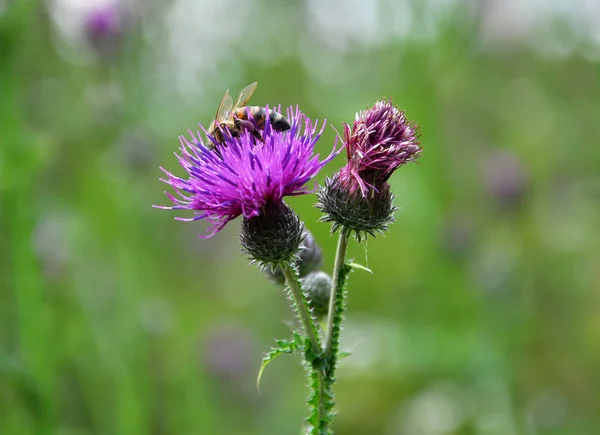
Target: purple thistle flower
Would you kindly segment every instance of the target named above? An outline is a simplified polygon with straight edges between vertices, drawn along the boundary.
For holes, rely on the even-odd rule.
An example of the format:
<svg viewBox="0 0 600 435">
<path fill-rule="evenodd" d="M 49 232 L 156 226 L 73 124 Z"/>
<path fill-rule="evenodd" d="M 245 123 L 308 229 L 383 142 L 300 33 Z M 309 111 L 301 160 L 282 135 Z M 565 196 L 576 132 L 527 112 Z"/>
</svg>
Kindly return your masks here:
<svg viewBox="0 0 600 435">
<path fill-rule="evenodd" d="M 412 124 L 405 118 L 405 113 L 393 105 L 391 100 L 378 100 L 373 107 L 357 114 L 351 130 L 348 124 L 344 124 L 344 140 L 347 152 L 348 164 L 340 170 L 340 181 L 348 187 L 353 194 L 359 187 L 363 196 L 367 196 L 370 189 L 378 189 L 386 181 L 397 168 L 406 163 L 415 160 L 420 154 L 422 149 L 419 145 L 418 138 L 420 134 L 419 128 L 416 124 Z"/>
<path fill-rule="evenodd" d="M 316 175 L 320 169 L 342 150 L 337 148 L 337 139 L 329 156 L 320 161 L 319 154 L 314 154 L 314 147 L 323 132 L 325 121 L 319 132 L 315 124 L 298 109 L 288 108 L 287 115 L 292 128 L 284 132 L 277 132 L 271 127 L 268 108 L 263 134 L 264 142 L 257 142 L 250 133 L 245 132 L 236 138 L 226 134 L 224 143 L 220 146 L 213 138 L 209 138 L 217 148 L 210 149 L 202 142 L 199 131 L 196 136 L 190 130 L 191 142 L 180 135 L 180 154 L 175 154 L 188 175 L 183 179 L 162 168 L 168 179 L 160 179 L 174 188 L 177 197 L 165 192 L 174 205 L 170 206 L 153 206 L 162 209 L 180 210 L 184 209 L 193 210 L 196 215 L 191 218 L 175 218 L 182 221 L 194 221 L 204 219 L 212 224 L 205 239 L 221 230 L 228 222 L 242 215 L 246 220 L 261 215 L 268 206 L 283 206 L 283 197 L 312 193 L 304 185 Z M 204 127 L 199 127 L 206 133 Z"/>
<path fill-rule="evenodd" d="M 387 180 L 398 167 L 417 158 L 422 151 L 418 139 L 420 131 L 418 126 L 407 121 L 404 113 L 392 104 L 390 100 L 378 100 L 374 106 L 358 113 L 352 128 L 348 124 L 344 124 L 344 145 L 347 151 L 348 163 L 332 177 L 327 179 L 324 186 L 319 189 L 317 207 L 325 213 L 321 220 L 332 222 L 332 231 L 340 229 L 353 231 L 359 240 L 366 235 L 374 236 L 387 230 L 390 223 L 394 222 L 394 213 L 397 209 L 393 204 L 393 195 Z"/>
</svg>

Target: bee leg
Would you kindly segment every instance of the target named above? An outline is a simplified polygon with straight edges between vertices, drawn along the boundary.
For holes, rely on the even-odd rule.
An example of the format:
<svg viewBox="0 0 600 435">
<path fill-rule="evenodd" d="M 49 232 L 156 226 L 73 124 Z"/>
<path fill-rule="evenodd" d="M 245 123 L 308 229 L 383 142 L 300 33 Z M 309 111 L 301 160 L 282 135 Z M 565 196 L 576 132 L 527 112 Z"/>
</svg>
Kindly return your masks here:
<svg viewBox="0 0 600 435">
<path fill-rule="evenodd" d="M 236 122 L 237 126 L 242 128 L 252 133 L 256 130 L 254 124 L 250 121 L 237 118 L 236 117 Z"/>
<path fill-rule="evenodd" d="M 241 129 L 242 128 L 252 134 L 254 138 L 259 140 L 259 141 L 263 142 L 263 138 L 261 133 L 259 129 L 255 128 L 255 126 L 251 121 L 242 119 L 236 118 L 236 122 L 237 126 Z"/>
</svg>

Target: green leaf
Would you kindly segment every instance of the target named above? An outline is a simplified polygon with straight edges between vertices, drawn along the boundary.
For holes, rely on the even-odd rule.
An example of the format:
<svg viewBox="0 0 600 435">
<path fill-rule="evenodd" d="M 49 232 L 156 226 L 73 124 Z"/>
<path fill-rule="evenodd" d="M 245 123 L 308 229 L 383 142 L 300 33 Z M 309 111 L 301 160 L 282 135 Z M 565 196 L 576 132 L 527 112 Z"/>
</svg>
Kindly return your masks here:
<svg viewBox="0 0 600 435">
<path fill-rule="evenodd" d="M 348 351 L 340 351 L 338 355 L 339 359 L 345 358 L 350 356 L 351 354 L 352 356 L 352 352 Z"/>
<path fill-rule="evenodd" d="M 373 274 L 373 271 L 370 269 L 364 266 L 357 263 L 352 262 L 348 262 L 347 265 L 348 266 L 354 269 L 361 270 L 365 271 L 371 274 Z"/>
<path fill-rule="evenodd" d="M 305 346 L 305 342 L 306 343 L 310 342 L 305 337 L 300 334 L 296 332 L 294 332 L 293 337 L 294 337 L 293 342 L 298 350 L 303 350 Z"/>
<path fill-rule="evenodd" d="M 257 390 L 260 391 L 260 381 L 265 368 L 268 364 L 276 358 L 284 354 L 292 354 L 298 350 L 299 350 L 299 343 L 302 344 L 303 338 L 298 334 L 294 334 L 294 340 L 276 340 L 277 347 L 271 349 L 271 351 L 263 358 L 260 370 L 259 371 L 257 379 Z"/>
</svg>

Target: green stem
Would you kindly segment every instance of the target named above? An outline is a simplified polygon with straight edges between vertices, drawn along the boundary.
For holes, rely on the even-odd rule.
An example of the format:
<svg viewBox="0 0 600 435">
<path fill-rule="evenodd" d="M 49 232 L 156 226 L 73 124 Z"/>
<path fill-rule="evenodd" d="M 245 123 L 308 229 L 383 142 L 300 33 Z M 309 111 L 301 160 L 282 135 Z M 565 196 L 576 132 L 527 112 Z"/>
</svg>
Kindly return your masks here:
<svg viewBox="0 0 600 435">
<path fill-rule="evenodd" d="M 295 270 L 288 264 L 281 265 L 287 284 L 289 288 L 294 302 L 296 306 L 298 317 L 307 336 L 311 343 L 313 351 L 318 354 L 321 350 L 321 347 L 314 319 L 311 315 L 306 297 L 301 288 L 300 278 Z"/>
<path fill-rule="evenodd" d="M 339 238 L 337 247 L 332 280 L 331 294 L 330 294 L 325 342 L 324 351 L 325 358 L 331 359 L 333 349 L 337 349 L 339 343 L 335 342 L 340 339 L 334 333 L 335 319 L 337 315 L 337 306 L 336 302 L 340 295 L 338 294 L 344 290 L 340 280 L 340 275 L 345 262 L 346 252 L 350 233 L 347 229 L 342 228 Z"/>
<path fill-rule="evenodd" d="M 322 350 L 315 321 L 310 312 L 307 299 L 302 289 L 299 276 L 296 270 L 287 263 L 281 266 L 295 306 L 298 317 L 307 336 L 311 344 L 312 350 L 309 355 L 305 353 L 305 360 L 309 364 L 311 377 L 313 373 L 317 375 L 317 385 L 312 384 L 313 394 L 316 395 L 317 404 L 311 403 L 312 414 L 309 420 L 313 426 L 312 434 L 326 434 L 330 420 L 327 411 L 327 386 L 325 373 L 323 369 L 317 366 L 315 358 L 321 354 Z M 312 421 L 314 414 L 316 410 L 316 421 Z"/>
<path fill-rule="evenodd" d="M 326 435 L 330 434 L 329 429 L 329 425 L 331 422 L 331 415 L 328 411 L 328 407 L 327 405 L 329 401 L 328 394 L 328 389 L 329 389 L 324 371 L 320 369 L 313 369 L 317 373 L 318 379 L 318 386 L 317 397 L 318 401 L 317 410 L 318 423 L 313 429 L 313 433 L 317 435 Z"/>
</svg>

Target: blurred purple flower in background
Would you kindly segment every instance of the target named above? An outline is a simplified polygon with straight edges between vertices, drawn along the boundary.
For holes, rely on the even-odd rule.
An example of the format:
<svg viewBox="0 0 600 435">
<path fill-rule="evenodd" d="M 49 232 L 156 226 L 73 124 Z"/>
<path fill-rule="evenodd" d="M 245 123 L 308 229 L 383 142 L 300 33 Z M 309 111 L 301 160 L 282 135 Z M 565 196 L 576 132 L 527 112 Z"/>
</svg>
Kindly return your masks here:
<svg viewBox="0 0 600 435">
<path fill-rule="evenodd" d="M 120 3 L 115 1 L 104 4 L 99 4 L 89 10 L 84 23 L 86 35 L 90 46 L 101 56 L 105 58 L 109 58 L 117 52 L 124 31 L 125 17 L 125 12 Z"/>
<path fill-rule="evenodd" d="M 476 226 L 473 218 L 467 210 L 460 211 L 456 210 L 449 214 L 444 220 L 440 232 L 440 244 L 442 249 L 452 258 L 460 258 L 468 254 L 474 243 L 476 236 Z"/>
<path fill-rule="evenodd" d="M 36 224 L 34 232 L 32 235 L 32 248 L 40 264 L 45 280 L 49 283 L 57 281 L 64 277 L 67 273 L 69 268 L 72 264 L 73 258 L 73 241 L 76 240 L 76 234 L 80 231 L 83 224 L 80 216 L 73 210 L 66 209 L 58 212 L 49 212 L 42 214 Z"/>
<path fill-rule="evenodd" d="M 78 47 L 92 51 L 101 59 L 109 60 L 119 52 L 127 32 L 139 15 L 140 4 L 136 5 L 136 0 L 91 0 L 87 1 L 55 0 L 50 5 L 50 11 L 56 25 L 56 29 L 66 42 L 73 47 Z"/>
<path fill-rule="evenodd" d="M 320 161 L 318 154 L 314 154 L 314 147 L 323 130 L 317 131 L 317 125 L 297 109 L 288 108 L 287 115 L 292 128 L 284 132 L 278 132 L 273 129 L 267 115 L 263 134 L 265 142 L 256 142 L 254 137 L 246 132 L 237 138 L 225 135 L 226 143 L 217 146 L 217 150 L 211 150 L 205 146 L 198 131 L 196 138 L 190 130 L 192 139 L 191 143 L 181 135 L 181 154 L 177 156 L 180 164 L 187 171 L 187 178 L 180 178 L 162 168 L 169 178 L 160 180 L 173 187 L 179 198 L 165 192 L 174 206 L 153 206 L 157 208 L 177 210 L 187 209 L 195 211 L 196 215 L 191 218 L 175 218 L 184 221 L 206 220 L 212 224 L 207 237 L 214 235 L 230 221 L 241 215 L 246 219 L 258 216 L 269 206 L 283 204 L 283 197 L 311 193 L 304 185 L 314 177 L 322 167 L 337 155 L 342 149 L 336 149 L 337 140 L 328 157 Z"/>
<path fill-rule="evenodd" d="M 501 206 L 509 208 L 516 206 L 520 202 L 524 195 L 527 182 L 527 177 L 524 168 L 516 155 L 509 151 L 494 151 L 485 157 L 482 165 L 482 169 L 485 186 L 488 192 Z"/>
<path fill-rule="evenodd" d="M 257 348 L 256 338 L 250 332 L 250 328 L 229 323 L 215 326 L 211 329 L 201 342 L 200 355 L 201 363 L 210 374 L 217 377 L 219 381 L 224 382 L 230 381 L 233 387 L 246 380 L 248 376 L 248 372 L 254 369 L 254 363 L 260 352 Z"/>
<path fill-rule="evenodd" d="M 139 126 L 125 131 L 121 137 L 117 141 L 113 148 L 118 160 L 122 162 L 129 171 L 133 173 L 140 173 L 145 172 L 156 159 L 157 138 Z"/>
<path fill-rule="evenodd" d="M 85 24 L 89 35 L 92 39 L 110 36 L 118 32 L 120 28 L 120 18 L 118 9 L 116 4 L 108 4 L 106 5 L 102 5 L 91 10 L 87 16 Z"/>
</svg>

